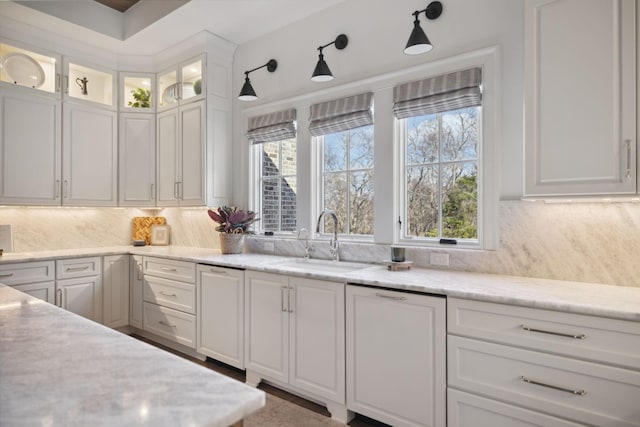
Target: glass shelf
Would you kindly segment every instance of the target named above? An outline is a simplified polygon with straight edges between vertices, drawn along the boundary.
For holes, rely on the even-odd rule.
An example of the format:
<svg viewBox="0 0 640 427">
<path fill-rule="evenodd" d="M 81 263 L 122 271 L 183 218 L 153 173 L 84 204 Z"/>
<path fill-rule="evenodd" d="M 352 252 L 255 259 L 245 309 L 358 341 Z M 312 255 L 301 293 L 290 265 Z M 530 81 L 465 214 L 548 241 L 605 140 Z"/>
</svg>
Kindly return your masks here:
<svg viewBox="0 0 640 427">
<path fill-rule="evenodd" d="M 123 100 L 122 107 L 126 109 L 145 110 L 151 110 L 153 106 L 152 81 L 152 76 L 140 76 L 126 75 L 121 79 L 122 87 L 122 92 Z"/>
<path fill-rule="evenodd" d="M 0 81 L 51 93 L 56 93 L 59 89 L 59 79 L 56 78 L 57 74 L 57 58 L 6 44 L 0 42 Z"/>
<path fill-rule="evenodd" d="M 67 92 L 69 97 L 111 106 L 113 105 L 113 89 L 114 85 L 113 73 L 101 71 L 83 66 L 73 63 L 68 63 L 68 73 Z"/>
</svg>

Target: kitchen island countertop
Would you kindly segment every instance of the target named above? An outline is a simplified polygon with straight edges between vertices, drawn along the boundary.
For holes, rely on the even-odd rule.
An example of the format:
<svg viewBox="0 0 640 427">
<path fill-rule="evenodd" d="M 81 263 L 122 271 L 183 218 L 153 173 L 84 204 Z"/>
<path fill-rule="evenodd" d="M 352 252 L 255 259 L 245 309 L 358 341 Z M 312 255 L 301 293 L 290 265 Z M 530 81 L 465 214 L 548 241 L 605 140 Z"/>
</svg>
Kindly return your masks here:
<svg viewBox="0 0 640 427">
<path fill-rule="evenodd" d="M 189 426 L 228 427 L 265 405 L 265 393 L 116 331 L 0 284 L 0 425 L 85 426 Z"/>
</svg>

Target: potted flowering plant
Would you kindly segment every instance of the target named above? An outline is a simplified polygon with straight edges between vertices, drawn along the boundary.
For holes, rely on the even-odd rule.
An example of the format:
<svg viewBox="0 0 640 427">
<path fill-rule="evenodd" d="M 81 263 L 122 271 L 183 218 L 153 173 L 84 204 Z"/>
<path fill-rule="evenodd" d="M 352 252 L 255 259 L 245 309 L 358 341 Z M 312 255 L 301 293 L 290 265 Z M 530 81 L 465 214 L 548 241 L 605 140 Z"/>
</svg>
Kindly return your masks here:
<svg viewBox="0 0 640 427">
<path fill-rule="evenodd" d="M 242 210 L 235 207 L 222 206 L 215 210 L 209 209 L 208 214 L 211 219 L 219 224 L 215 230 L 219 232 L 221 252 L 224 254 L 233 253 L 242 253 L 242 248 L 243 238 L 245 234 L 252 234 L 253 232 L 249 229 L 252 224 L 259 220 L 255 212 L 248 210 Z"/>
</svg>

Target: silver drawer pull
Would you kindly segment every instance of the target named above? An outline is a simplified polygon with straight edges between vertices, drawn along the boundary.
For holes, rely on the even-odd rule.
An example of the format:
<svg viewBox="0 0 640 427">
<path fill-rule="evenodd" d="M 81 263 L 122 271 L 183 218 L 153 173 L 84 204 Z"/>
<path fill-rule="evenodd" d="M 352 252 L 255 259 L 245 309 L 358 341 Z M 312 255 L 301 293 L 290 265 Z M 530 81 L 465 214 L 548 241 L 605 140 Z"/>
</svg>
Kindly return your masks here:
<svg viewBox="0 0 640 427">
<path fill-rule="evenodd" d="M 209 271 L 212 273 L 221 274 L 227 274 L 227 271 L 225 270 L 223 270 L 211 268 Z"/>
<path fill-rule="evenodd" d="M 527 331 L 547 334 L 559 336 L 570 338 L 579 339 L 585 339 L 587 335 L 583 334 L 575 334 L 565 333 L 550 331 L 539 329 L 529 327 L 525 325 L 521 325 L 521 329 Z"/>
<path fill-rule="evenodd" d="M 88 269 L 89 267 L 90 266 L 85 266 L 83 267 L 68 267 L 64 270 L 67 272 L 70 272 L 83 271 Z"/>
<path fill-rule="evenodd" d="M 0 274 L 0 278 L 8 278 L 13 276 L 15 274 L 11 273 L 6 273 L 8 274 Z"/>
<path fill-rule="evenodd" d="M 178 296 L 174 293 L 170 294 L 171 293 L 167 293 L 163 291 L 161 291 L 157 292 L 161 295 L 171 297 L 176 297 Z"/>
<path fill-rule="evenodd" d="M 403 301 L 407 299 L 406 297 L 402 296 L 395 296 L 378 293 L 375 293 L 376 298 L 377 297 L 394 300 L 399 301 Z"/>
<path fill-rule="evenodd" d="M 177 269 L 175 268 L 161 267 L 160 270 L 165 271 L 173 272 L 177 272 Z"/>
<path fill-rule="evenodd" d="M 177 328 L 177 326 L 175 325 L 173 325 L 167 322 L 161 320 L 159 321 L 158 322 L 158 323 L 164 326 L 170 327 L 173 328 Z"/>
<path fill-rule="evenodd" d="M 580 390 L 563 387 L 549 384 L 531 379 L 524 376 L 520 376 L 522 381 L 527 383 L 545 387 L 569 393 L 582 396 L 586 395 L 586 390 Z"/>
</svg>

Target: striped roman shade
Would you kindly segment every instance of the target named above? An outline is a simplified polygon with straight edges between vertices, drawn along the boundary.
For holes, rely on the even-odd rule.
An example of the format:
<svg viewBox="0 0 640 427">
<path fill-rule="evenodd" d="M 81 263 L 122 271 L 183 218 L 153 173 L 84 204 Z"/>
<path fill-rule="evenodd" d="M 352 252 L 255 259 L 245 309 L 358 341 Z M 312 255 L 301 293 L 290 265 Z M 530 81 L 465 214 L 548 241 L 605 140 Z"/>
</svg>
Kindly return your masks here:
<svg viewBox="0 0 640 427">
<path fill-rule="evenodd" d="M 312 136 L 319 136 L 337 132 L 340 132 L 359 127 L 373 124 L 373 114 L 372 109 L 373 93 L 366 93 L 312 105 L 310 108 L 310 122 L 309 129 Z"/>
<path fill-rule="evenodd" d="M 394 100 L 393 111 L 396 118 L 401 119 L 414 116 L 431 114 L 463 108 L 481 105 L 482 96 L 480 87 L 482 76 L 482 69 L 478 67 L 403 84 L 394 87 Z"/>
<path fill-rule="evenodd" d="M 248 131 L 246 135 L 252 144 L 257 144 L 288 139 L 295 138 L 296 134 L 295 120 L 296 120 L 296 109 L 290 109 L 249 118 Z"/>
</svg>

